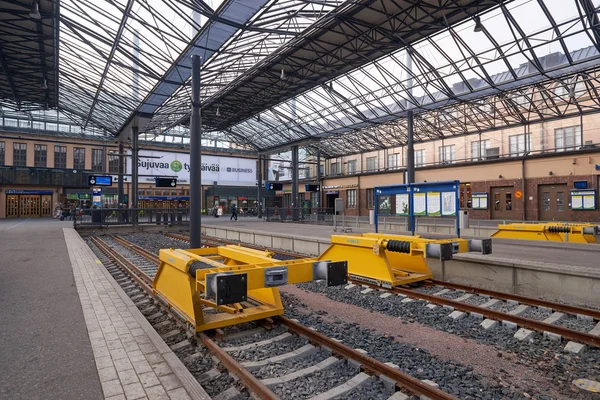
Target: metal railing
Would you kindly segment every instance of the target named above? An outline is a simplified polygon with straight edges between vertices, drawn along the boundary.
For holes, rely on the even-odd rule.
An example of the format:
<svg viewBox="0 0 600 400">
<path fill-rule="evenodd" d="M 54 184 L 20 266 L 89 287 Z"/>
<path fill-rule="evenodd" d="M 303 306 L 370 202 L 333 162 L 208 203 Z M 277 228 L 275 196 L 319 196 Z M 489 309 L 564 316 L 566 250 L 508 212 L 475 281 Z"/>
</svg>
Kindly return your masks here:
<svg viewBox="0 0 600 400">
<path fill-rule="evenodd" d="M 333 208 L 299 208 L 283 207 L 281 208 L 275 207 L 273 208 L 266 208 L 264 216 L 265 220 L 271 222 L 275 221 L 280 222 L 287 222 L 302 223 L 322 225 L 333 225 L 334 217 L 334 212 Z"/>
<path fill-rule="evenodd" d="M 141 208 L 133 209 L 129 208 L 125 209 L 121 208 L 99 208 L 97 209 L 86 209 L 78 211 L 73 218 L 75 228 L 83 226 L 123 225 L 142 224 L 189 225 L 189 208 L 164 208 L 160 209 L 154 208 Z"/>
</svg>

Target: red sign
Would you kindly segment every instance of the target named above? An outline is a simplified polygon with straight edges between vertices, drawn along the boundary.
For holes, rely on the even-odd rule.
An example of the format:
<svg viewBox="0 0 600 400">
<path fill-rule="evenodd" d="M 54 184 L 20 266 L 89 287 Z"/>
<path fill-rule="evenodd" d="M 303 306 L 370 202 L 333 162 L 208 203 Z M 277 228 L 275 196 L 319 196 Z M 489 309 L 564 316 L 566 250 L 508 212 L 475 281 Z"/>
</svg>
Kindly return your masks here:
<svg viewBox="0 0 600 400">
<path fill-rule="evenodd" d="M 523 194 L 521 191 L 516 191 L 515 193 L 515 197 L 518 199 L 522 198 Z"/>
</svg>

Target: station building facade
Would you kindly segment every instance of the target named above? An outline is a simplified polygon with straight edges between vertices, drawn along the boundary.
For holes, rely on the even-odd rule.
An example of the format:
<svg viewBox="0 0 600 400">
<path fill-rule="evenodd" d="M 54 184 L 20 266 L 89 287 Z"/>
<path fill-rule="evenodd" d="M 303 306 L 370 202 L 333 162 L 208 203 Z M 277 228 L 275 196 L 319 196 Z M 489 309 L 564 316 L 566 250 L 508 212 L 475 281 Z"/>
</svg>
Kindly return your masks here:
<svg viewBox="0 0 600 400">
<path fill-rule="evenodd" d="M 118 207 L 117 175 L 119 170 L 118 144 L 113 141 L 53 136 L 23 132 L 0 132 L 0 218 L 51 217 L 57 207 L 73 207 L 90 208 L 94 201 L 99 201 L 103 207 Z M 203 209 L 206 205 L 211 208 L 214 204 L 221 205 L 224 212 L 229 212 L 231 205 L 235 204 L 240 208 L 256 207 L 258 196 L 256 182 L 251 185 L 243 186 L 226 186 L 214 184 L 202 186 Z M 183 202 L 184 206 L 189 206 L 189 183 L 181 183 L 175 188 L 156 188 L 152 182 L 140 181 L 138 191 L 139 208 L 176 208 L 179 202 Z M 100 198 L 94 198 L 94 194 L 88 183 L 89 174 L 113 175 L 113 187 L 102 187 Z M 177 154 L 189 154 L 189 149 L 179 146 L 143 144 L 145 149 Z M 203 150 L 203 154 L 211 154 L 226 157 L 243 158 L 247 156 L 223 149 L 212 152 Z M 124 180 L 125 199 L 131 207 L 131 178 L 125 175 Z M 124 157 L 125 164 L 131 162 L 131 158 Z"/>
<path fill-rule="evenodd" d="M 415 144 L 415 182 L 453 180 L 460 180 L 460 209 L 468 210 L 472 219 L 600 221 L 598 206 L 598 194 L 600 183 L 600 115 L 593 114 L 585 116 L 486 132 L 479 135 L 464 135 L 441 140 Z M 406 146 L 331 159 L 321 163 L 321 193 L 305 193 L 305 182 L 299 183 L 300 200 L 307 201 L 313 206 L 332 208 L 336 197 L 344 199 L 346 216 L 367 216 L 376 206 L 373 187 L 405 183 Z M 571 204 L 571 193 L 581 188 L 588 205 L 593 195 L 595 208 L 579 209 L 583 198 L 578 196 L 577 204 Z M 283 196 L 285 205 L 291 204 L 291 185 L 287 183 L 279 194 Z M 316 175 L 316 166 L 310 166 L 310 182 Z M 392 205 L 391 215 L 396 214 L 394 199 L 388 199 Z M 487 207 L 478 199 L 485 195 Z"/>
</svg>

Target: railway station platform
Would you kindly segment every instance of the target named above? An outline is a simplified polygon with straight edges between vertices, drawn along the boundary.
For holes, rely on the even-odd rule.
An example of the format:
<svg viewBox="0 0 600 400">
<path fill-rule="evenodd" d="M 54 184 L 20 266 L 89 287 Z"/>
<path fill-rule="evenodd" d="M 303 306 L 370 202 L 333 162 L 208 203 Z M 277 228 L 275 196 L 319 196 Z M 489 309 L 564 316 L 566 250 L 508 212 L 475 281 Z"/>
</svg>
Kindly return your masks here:
<svg viewBox="0 0 600 400">
<path fill-rule="evenodd" d="M 28 219 L 24 220 L 0 220 L 0 263 L 2 275 L 0 282 L 0 335 L 0 398 L 15 399 L 185 399 L 209 399 L 200 385 L 160 337 L 72 227 L 72 222 L 47 219 Z"/>
<path fill-rule="evenodd" d="M 600 255 L 600 245 L 588 244 L 525 241 L 509 239 L 499 239 L 493 238 L 493 256 L 508 259 L 561 264 L 582 267 L 600 269 L 600 265 L 597 260 Z M 302 224 L 287 222 L 269 222 L 253 217 L 242 217 L 235 221 L 231 221 L 227 218 L 202 218 L 202 226 L 211 226 L 234 230 L 260 232 L 266 234 L 275 234 L 281 237 L 288 235 L 301 237 L 327 239 L 333 234 L 344 234 L 340 229 L 336 233 L 332 226 L 324 225 Z M 451 234 L 418 232 L 419 235 L 430 238 L 451 238 L 456 236 Z M 369 227 L 351 227 L 349 233 L 360 233 L 373 232 L 375 228 Z M 383 232 L 410 235 L 410 232 L 402 231 L 396 229 L 390 230 L 379 230 Z M 472 238 L 477 236 L 462 235 L 466 238 Z"/>
</svg>

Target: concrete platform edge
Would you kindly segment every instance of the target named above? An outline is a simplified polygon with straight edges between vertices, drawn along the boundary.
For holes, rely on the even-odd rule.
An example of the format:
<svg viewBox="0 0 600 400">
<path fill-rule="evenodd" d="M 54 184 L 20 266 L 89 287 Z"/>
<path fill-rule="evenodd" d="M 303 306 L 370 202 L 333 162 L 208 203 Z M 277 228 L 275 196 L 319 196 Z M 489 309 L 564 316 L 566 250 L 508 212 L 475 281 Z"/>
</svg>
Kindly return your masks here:
<svg viewBox="0 0 600 400">
<path fill-rule="evenodd" d="M 150 339 L 160 353 L 176 375 L 180 379 L 181 383 L 188 393 L 194 399 L 203 399 L 210 400 L 210 397 L 189 371 L 172 351 L 150 324 L 128 296 L 110 274 L 104 266 L 101 270 L 132 314 L 144 332 Z M 71 228 L 63 228 L 66 230 Z"/>
</svg>

